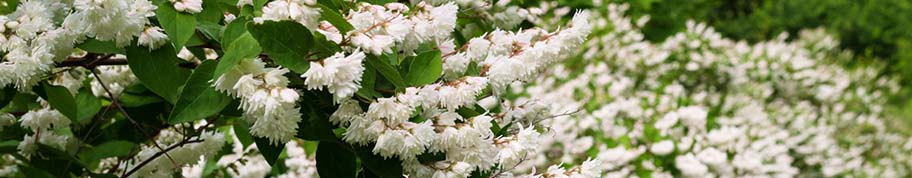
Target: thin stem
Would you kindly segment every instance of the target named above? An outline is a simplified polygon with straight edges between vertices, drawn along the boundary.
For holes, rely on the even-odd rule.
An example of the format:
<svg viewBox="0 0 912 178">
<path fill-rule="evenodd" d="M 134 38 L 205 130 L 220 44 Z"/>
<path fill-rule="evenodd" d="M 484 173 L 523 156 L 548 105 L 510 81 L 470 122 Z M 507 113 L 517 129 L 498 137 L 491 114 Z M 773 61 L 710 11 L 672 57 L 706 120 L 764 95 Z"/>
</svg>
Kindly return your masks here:
<svg viewBox="0 0 912 178">
<path fill-rule="evenodd" d="M 123 115 L 127 118 L 130 123 L 139 130 L 139 132 L 143 134 L 143 136 L 151 138 L 149 134 L 144 130 L 142 126 L 131 117 L 128 113 L 119 103 L 118 99 L 110 90 L 107 86 L 101 79 L 95 70 L 90 70 L 96 79 L 105 91 L 109 96 L 111 100 L 111 105 L 115 105 L 116 108 L 120 110 Z M 153 145 L 160 150 L 163 150 L 161 146 L 156 142 L 152 141 Z M 170 155 L 165 156 L 172 162 L 174 162 Z"/>
<path fill-rule="evenodd" d="M 137 171 L 144 166 L 148 164 L 153 160 L 163 155 L 167 155 L 167 151 L 168 152 L 179 147 L 181 147 L 187 144 L 194 143 L 202 142 L 203 140 L 198 139 L 196 140 L 192 140 L 186 139 L 165 149 L 161 151 L 156 153 L 152 156 L 135 166 L 130 170 L 121 176 L 123 178 L 128 177 Z"/>
</svg>

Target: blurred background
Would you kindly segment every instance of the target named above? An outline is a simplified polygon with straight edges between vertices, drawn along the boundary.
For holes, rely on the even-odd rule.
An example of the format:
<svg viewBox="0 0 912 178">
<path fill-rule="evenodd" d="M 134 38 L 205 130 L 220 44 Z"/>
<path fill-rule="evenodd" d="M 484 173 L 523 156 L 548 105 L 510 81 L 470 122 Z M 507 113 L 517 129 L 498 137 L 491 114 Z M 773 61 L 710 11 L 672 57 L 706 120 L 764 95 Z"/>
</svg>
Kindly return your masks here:
<svg viewBox="0 0 912 178">
<path fill-rule="evenodd" d="M 628 16 L 634 17 L 647 15 L 651 17 L 644 29 L 645 38 L 651 41 L 658 42 L 684 29 L 688 19 L 706 23 L 714 28 L 728 38 L 753 42 L 772 39 L 784 32 L 795 38 L 801 29 L 824 28 L 839 39 L 841 48 L 854 52 L 856 59 L 843 63 L 849 68 L 863 66 L 873 61 L 880 61 L 889 66 L 887 70 L 881 71 L 881 75 L 888 75 L 901 78 L 902 91 L 892 99 L 889 111 L 912 124 L 912 103 L 909 99 L 912 94 L 912 42 L 912 1 L 905 0 L 728 0 L 608 0 L 604 2 L 624 3 L 629 4 Z M 594 3 L 590 0 L 560 0 L 560 4 L 564 4 L 576 9 L 592 9 Z"/>
</svg>

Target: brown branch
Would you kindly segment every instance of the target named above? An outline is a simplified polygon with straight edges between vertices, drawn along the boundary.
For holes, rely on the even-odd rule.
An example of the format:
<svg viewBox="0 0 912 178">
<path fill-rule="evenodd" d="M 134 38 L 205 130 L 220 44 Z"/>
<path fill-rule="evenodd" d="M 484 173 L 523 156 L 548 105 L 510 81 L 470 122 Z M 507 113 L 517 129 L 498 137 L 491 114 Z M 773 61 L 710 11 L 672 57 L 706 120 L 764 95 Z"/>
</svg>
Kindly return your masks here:
<svg viewBox="0 0 912 178">
<path fill-rule="evenodd" d="M 121 176 L 121 178 L 125 178 L 128 177 L 137 171 L 141 168 L 148 164 L 153 160 L 163 155 L 167 155 L 166 153 L 170 151 L 183 146 L 187 144 L 194 143 L 202 142 L 204 140 L 196 139 L 198 140 L 193 140 L 185 139 L 180 142 L 169 147 L 161 151 L 156 153 L 152 156 L 135 166 L 130 170 Z"/>
<path fill-rule="evenodd" d="M 146 137 L 151 137 L 136 120 L 129 116 L 128 112 L 121 106 L 118 100 L 117 96 L 114 95 L 107 86 L 101 79 L 95 70 L 90 70 L 96 79 L 111 99 L 111 105 L 115 105 L 117 109 L 119 109 L 126 119 L 135 127 Z M 163 151 L 163 149 L 158 143 L 153 141 L 153 145 L 158 149 Z M 170 155 L 165 155 L 172 163 L 175 162 Z"/>
</svg>

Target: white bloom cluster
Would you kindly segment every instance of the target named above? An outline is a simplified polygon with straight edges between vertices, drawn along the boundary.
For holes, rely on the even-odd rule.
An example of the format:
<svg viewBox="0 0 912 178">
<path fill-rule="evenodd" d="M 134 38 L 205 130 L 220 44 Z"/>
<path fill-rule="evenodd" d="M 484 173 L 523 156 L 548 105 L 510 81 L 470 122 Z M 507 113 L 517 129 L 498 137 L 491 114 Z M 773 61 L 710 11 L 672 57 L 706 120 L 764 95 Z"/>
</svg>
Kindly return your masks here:
<svg viewBox="0 0 912 178">
<path fill-rule="evenodd" d="M 202 12 L 203 8 L 202 6 L 203 0 L 169 0 L 173 5 L 174 9 L 180 12 L 184 12 L 192 14 Z"/>
<path fill-rule="evenodd" d="M 350 97 L 360 88 L 361 77 L 364 72 L 364 68 L 361 62 L 365 57 L 364 53 L 357 51 L 348 56 L 344 56 L 344 53 L 340 52 L 323 60 L 310 62 L 310 68 L 300 76 L 305 78 L 305 84 L 309 90 L 327 88 L 328 91 L 333 94 L 335 102 L 338 102 Z"/>
<path fill-rule="evenodd" d="M 249 178 L 265 177 L 271 172 L 271 168 L 263 156 L 259 152 L 257 147 L 254 143 L 245 148 L 237 136 L 236 130 L 231 129 L 234 134 L 232 134 L 233 141 L 232 148 L 232 153 L 221 156 L 215 164 L 220 167 L 226 168 L 226 172 L 232 177 L 251 177 Z M 185 170 L 185 172 L 193 172 L 193 168 L 189 170 Z M 199 175 L 194 173 L 193 175 Z"/>
<path fill-rule="evenodd" d="M 267 68 L 263 62 L 255 58 L 243 60 L 216 80 L 213 84 L 217 90 L 227 93 L 241 99 L 240 107 L 244 112 L 243 118 L 251 124 L 250 131 L 255 136 L 268 138 L 272 144 L 283 144 L 292 138 L 297 132 L 298 124 L 301 120 L 302 115 L 299 111 L 297 103 L 300 98 L 299 93 L 295 90 L 287 87 L 289 81 L 284 75 L 289 72 L 288 69 L 278 68 Z"/>
<path fill-rule="evenodd" d="M 202 158 L 209 158 L 215 156 L 221 149 L 225 142 L 224 134 L 216 131 L 205 131 L 197 138 L 203 141 L 192 143 L 187 143 L 166 153 L 169 155 L 156 157 L 147 164 L 141 167 L 133 174 L 129 177 L 167 177 L 180 170 L 183 166 L 194 163 Z M 181 144 L 180 141 L 184 136 L 178 129 L 172 128 L 161 131 L 156 142 L 163 147 L 169 147 L 176 144 Z M 131 170 L 141 162 L 146 161 L 161 150 L 152 145 L 145 145 L 133 160 L 133 164 L 127 165 L 124 170 Z"/>
<path fill-rule="evenodd" d="M 552 112 L 581 111 L 541 122 L 555 134 L 539 141 L 541 148 L 525 169 L 561 162 L 579 162 L 578 156 L 596 152 L 607 177 L 638 177 L 637 173 L 648 172 L 654 177 L 905 177 L 911 176 L 912 142 L 908 135 L 895 129 L 895 119 L 885 112 L 887 99 L 899 89 L 896 80 L 876 74 L 882 68 L 876 64 L 852 69 L 843 68 L 838 62 L 852 59 L 851 54 L 838 50 L 834 40 L 819 29 L 802 31 L 799 37 L 788 42 L 784 34 L 775 39 L 752 44 L 726 39 L 705 24 L 687 22 L 687 30 L 658 43 L 646 41 L 639 29 L 649 17 L 634 19 L 625 16 L 627 6 L 610 4 L 595 23 L 600 35 L 587 43 L 588 48 L 576 51 L 583 57 L 572 59 L 566 64 L 555 66 L 534 81 L 534 85 L 512 92 L 524 96 L 512 102 L 534 100 L 550 103 Z"/>
<path fill-rule="evenodd" d="M 254 21 L 261 23 L 267 20 L 272 21 L 291 20 L 299 23 L 310 29 L 318 29 L 320 14 L 321 11 L 319 7 L 316 7 L 316 0 L 278 0 L 270 2 L 262 9 L 263 13 L 261 17 L 254 18 Z M 252 1 L 239 0 L 239 5 L 246 4 L 248 1 L 252 6 Z"/>
<path fill-rule="evenodd" d="M 89 37 L 102 41 L 113 41 L 119 47 L 125 46 L 131 43 L 135 37 L 139 37 L 139 44 L 152 48 L 156 48 L 163 44 L 166 36 L 156 27 L 149 27 L 150 23 L 148 18 L 154 16 L 156 7 L 147 0 L 112 0 L 104 1 L 82 0 L 68 1 L 46 0 L 23 1 L 13 13 L 0 16 L 0 53 L 4 54 L 0 60 L 0 87 L 12 84 L 21 90 L 27 90 L 42 77 L 43 73 L 51 70 L 54 62 L 58 62 L 67 58 L 74 50 L 74 44 L 80 42 Z"/>
<path fill-rule="evenodd" d="M 0 60 L 0 86 L 14 85 L 21 90 L 27 90 L 39 80 L 45 71 L 50 71 L 52 64 L 57 60 L 66 59 L 79 35 L 72 30 L 55 26 L 54 18 L 63 18 L 55 13 L 61 11 L 67 6 L 59 1 L 36 1 L 26 1 L 18 5 L 16 11 L 10 14 L 0 15 L 0 54 L 4 54 Z"/>
<path fill-rule="evenodd" d="M 73 33 L 80 34 L 103 41 L 112 41 L 116 42 L 117 46 L 125 46 L 130 44 L 134 37 L 140 37 L 146 33 L 147 25 L 150 25 L 148 18 L 154 16 L 157 8 L 148 0 L 108 0 L 104 1 L 88 0 L 74 0 L 73 5 L 75 11 L 71 14 L 67 15 L 62 26 Z M 152 43 L 140 43 L 148 45 L 147 47 L 153 48 Z"/>
<path fill-rule="evenodd" d="M 290 156 L 286 158 L 284 164 L 289 170 L 285 173 L 278 176 L 278 178 L 303 178 L 318 177 L 317 175 L 316 162 L 313 155 L 306 154 L 306 150 L 302 147 L 298 141 L 292 140 L 286 144 L 286 153 Z"/>
<path fill-rule="evenodd" d="M 94 77 L 90 77 L 91 83 L 91 90 L 94 95 L 100 97 L 109 97 L 105 87 L 114 95 L 114 97 L 118 96 L 128 87 L 134 84 L 138 83 L 138 80 L 129 67 L 125 66 L 98 66 L 95 70 L 97 71 L 98 79 Z M 103 81 L 106 86 L 101 85 Z M 101 82 L 98 80 L 99 78 Z"/>
<path fill-rule="evenodd" d="M 474 171 L 486 171 L 495 168 L 504 170 L 503 174 L 509 174 L 512 168 L 528 159 L 532 153 L 536 153 L 540 134 L 534 127 L 522 127 L 526 123 L 531 123 L 539 115 L 548 115 L 540 112 L 541 105 L 530 104 L 507 108 L 492 114 L 490 110 L 478 115 L 464 117 L 460 110 L 475 107 L 479 102 L 478 98 L 491 84 L 491 77 L 460 74 L 445 81 L 418 87 L 408 87 L 402 92 L 390 97 L 377 99 L 368 106 L 366 112 L 354 100 L 340 101 L 340 108 L 329 118 L 334 124 L 347 127 L 342 139 L 347 142 L 372 147 L 373 153 L 385 157 L 395 157 L 402 161 L 407 174 L 420 177 L 466 177 Z M 524 45 L 517 53 L 527 58 L 503 59 L 514 60 L 519 64 L 533 63 L 534 69 L 517 67 L 525 71 L 533 71 L 540 70 L 541 65 L 557 61 L 560 52 L 568 50 L 581 43 L 588 30 L 585 13 L 581 13 L 567 29 L 551 33 L 538 29 L 533 29 L 519 33 L 499 31 L 497 37 L 505 42 L 497 44 L 510 44 L 528 37 L 525 41 L 536 45 Z M 571 175 L 578 174 L 596 178 L 600 173 L 596 162 L 586 163 L 585 169 L 575 169 L 559 175 Z M 416 157 L 423 154 L 443 154 L 447 159 L 422 163 Z M 501 133 L 494 133 L 491 129 L 496 122 L 499 126 L 514 125 L 502 129 Z M 491 98 L 481 104 L 490 106 L 498 105 L 496 98 Z M 466 51 L 456 51 L 451 49 L 447 53 L 466 55 Z M 491 55 L 502 55 L 506 58 L 511 54 L 491 53 Z M 546 61 L 536 57 L 553 57 Z M 387 4 L 386 8 L 396 9 L 394 5 Z M 511 51 L 512 47 L 502 51 Z"/>
<path fill-rule="evenodd" d="M 55 132 L 56 129 L 69 129 L 70 119 L 65 116 L 57 110 L 53 109 L 44 101 L 39 99 L 39 102 L 43 107 L 28 112 L 21 116 L 19 120 L 20 126 L 31 131 L 33 134 L 25 136 L 18 146 L 19 153 L 25 156 L 32 155 L 38 148 L 38 143 L 44 144 L 62 150 L 66 150 L 69 148 L 69 144 L 72 143 L 69 135 L 60 134 Z"/>
<path fill-rule="evenodd" d="M 371 54 L 378 55 L 392 52 L 393 47 L 400 43 L 399 50 L 410 53 L 423 43 L 430 42 L 441 43 L 449 37 L 456 24 L 456 15 L 458 8 L 455 4 L 450 3 L 442 6 L 432 6 L 422 2 L 417 4 L 412 11 L 407 5 L 399 3 L 390 3 L 383 6 L 363 3 L 356 9 L 351 10 L 346 17 L 355 29 L 345 35 L 351 44 Z"/>
<path fill-rule="evenodd" d="M 567 28 L 554 32 L 549 32 L 539 29 L 530 29 L 519 32 L 510 32 L 498 30 L 470 40 L 465 46 L 458 51 L 445 54 L 444 59 L 444 69 L 446 76 L 460 76 L 465 72 L 469 63 L 474 61 L 479 63 L 482 69 L 482 75 L 487 76 L 496 91 L 501 91 L 515 81 L 526 81 L 538 75 L 532 75 L 544 69 L 560 59 L 571 50 L 575 49 L 576 44 L 582 43 L 590 32 L 591 28 L 587 21 L 589 17 L 588 12 L 579 12 L 573 18 Z"/>
</svg>

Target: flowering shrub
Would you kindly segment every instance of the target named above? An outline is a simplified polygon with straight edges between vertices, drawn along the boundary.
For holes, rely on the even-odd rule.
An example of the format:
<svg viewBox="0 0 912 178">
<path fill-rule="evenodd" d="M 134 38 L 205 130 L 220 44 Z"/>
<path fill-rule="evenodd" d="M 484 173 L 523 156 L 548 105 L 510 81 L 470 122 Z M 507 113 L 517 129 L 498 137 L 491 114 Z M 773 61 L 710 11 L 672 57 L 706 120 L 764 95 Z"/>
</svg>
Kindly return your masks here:
<svg viewBox="0 0 912 178">
<path fill-rule="evenodd" d="M 605 171 L 604 177 L 907 177 L 912 175 L 912 139 L 898 127 L 901 123 L 885 113 L 887 100 L 900 89 L 896 80 L 879 74 L 885 68 L 876 64 L 853 69 L 842 68 L 839 62 L 852 59 L 851 53 L 837 50 L 838 42 L 819 29 L 802 31 L 794 41 L 786 41 L 788 34 L 781 34 L 779 38 L 753 44 L 725 39 L 711 27 L 695 22 L 687 22 L 687 31 L 680 32 L 659 43 L 645 41 L 641 28 L 650 17 L 626 17 L 626 5 L 605 4 L 601 12 L 593 15 L 593 34 L 576 56 L 554 67 L 532 82 L 530 86 L 514 88 L 513 105 L 532 103 L 548 104 L 545 113 L 556 117 L 541 121 L 541 127 L 551 129 L 542 134 L 541 147 L 531 160 L 519 167 L 526 169 L 562 162 L 567 163 L 584 161 L 592 156 Z"/>
<path fill-rule="evenodd" d="M 507 176 L 538 148 L 541 126 L 520 123 L 522 111 L 479 106 L 480 99 L 487 106 L 499 103 L 511 83 L 530 80 L 577 49 L 589 33 L 588 12 L 575 11 L 572 18 L 557 29 L 517 28 L 525 19 L 533 19 L 526 10 L 512 4 L 491 4 L 483 1 L 359 2 L 332 0 L 223 0 L 176 0 L 160 1 L 138 0 L 29 0 L 2 5 L 11 12 L 0 16 L 0 75 L 2 118 L 2 177 L 177 177 L 267 177 L 356 177 L 430 177 Z M 548 172 L 526 172 L 529 176 L 599 176 L 601 170 L 592 163 L 579 167 L 554 168 Z"/>
<path fill-rule="evenodd" d="M 551 2 L 471 1 L 418 1 L 402 2 L 323 0 L 101 0 L 28 0 L 6 5 L 11 12 L 0 17 L 0 133 L 0 177 L 468 177 L 689 177 L 834 176 L 907 177 L 912 144 L 883 112 L 885 100 L 899 89 L 895 81 L 877 74 L 879 65 L 849 71 L 835 64 L 835 60 L 848 60 L 851 54 L 835 50 L 837 42 L 820 31 L 808 31 L 795 41 L 775 40 L 753 44 L 726 40 L 705 25 L 690 22 L 688 30 L 657 44 L 644 41 L 639 29 L 649 18 L 630 19 L 624 15 L 626 5 L 600 4 L 593 10 L 573 10 Z"/>
</svg>

